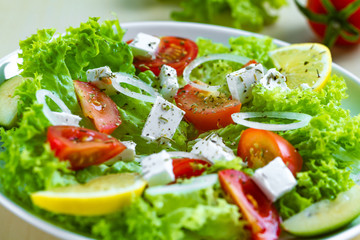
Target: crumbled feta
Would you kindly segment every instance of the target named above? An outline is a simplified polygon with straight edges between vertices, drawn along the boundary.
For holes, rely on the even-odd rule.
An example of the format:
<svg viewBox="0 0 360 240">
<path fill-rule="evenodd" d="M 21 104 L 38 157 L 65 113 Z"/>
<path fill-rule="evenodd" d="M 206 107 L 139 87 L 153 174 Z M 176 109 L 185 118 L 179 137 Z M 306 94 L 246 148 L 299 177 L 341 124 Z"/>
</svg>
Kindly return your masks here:
<svg viewBox="0 0 360 240">
<path fill-rule="evenodd" d="M 153 106 L 147 119 L 141 135 L 144 138 L 152 141 L 160 139 L 161 140 L 171 139 L 173 136 L 185 113 L 185 112 L 173 104 L 165 100 L 164 98 L 157 96 L 156 100 Z"/>
<path fill-rule="evenodd" d="M 282 160 L 281 157 L 277 157 L 265 166 L 256 170 L 252 178 L 254 181 L 269 199 L 273 202 L 275 201 L 284 194 L 292 189 L 296 186 L 297 182 L 293 175 L 289 169 Z"/>
<path fill-rule="evenodd" d="M 270 69 L 269 69 L 262 79 L 261 77 L 259 82 L 266 88 L 270 90 L 271 90 L 278 87 L 282 88 L 284 90 L 290 90 L 287 86 L 286 81 L 286 77 L 279 72 L 274 68 Z"/>
<path fill-rule="evenodd" d="M 160 93 L 166 100 L 170 101 L 173 99 L 179 88 L 179 86 L 177 78 L 177 73 L 175 69 L 167 65 L 163 65 L 160 72 L 159 76 L 160 80 L 160 84 L 161 88 Z"/>
<path fill-rule="evenodd" d="M 143 33 L 138 33 L 134 39 L 129 45 L 131 47 L 133 54 L 135 57 L 149 59 L 149 58 L 154 59 L 155 59 L 155 55 L 160 43 L 160 39 L 151 35 L 150 35 Z"/>
<path fill-rule="evenodd" d="M 113 87 L 111 79 L 112 78 L 116 77 L 108 66 L 92 69 L 90 69 L 86 71 L 87 80 L 97 87 L 101 90 L 105 90 L 106 94 L 112 96 L 110 95 L 115 95 L 117 92 L 115 88 Z"/>
<path fill-rule="evenodd" d="M 197 154 L 207 159 L 212 163 L 213 163 L 218 160 L 225 160 L 229 161 L 234 159 L 235 157 L 234 152 L 223 143 L 222 138 L 215 134 L 213 134 L 204 139 L 199 140 L 192 148 L 191 153 Z"/>
<path fill-rule="evenodd" d="M 264 70 L 262 64 L 252 64 L 248 66 L 239 70 L 226 75 L 228 86 L 233 99 L 239 100 L 241 103 L 245 103 L 251 100 L 252 96 L 252 88 L 254 84 L 264 76 Z"/>
<path fill-rule="evenodd" d="M 164 185 L 174 181 L 175 177 L 173 170 L 172 160 L 170 156 L 167 152 L 163 150 L 161 152 L 147 156 L 141 160 L 142 174 L 144 179 L 148 182 L 149 186 Z"/>
</svg>

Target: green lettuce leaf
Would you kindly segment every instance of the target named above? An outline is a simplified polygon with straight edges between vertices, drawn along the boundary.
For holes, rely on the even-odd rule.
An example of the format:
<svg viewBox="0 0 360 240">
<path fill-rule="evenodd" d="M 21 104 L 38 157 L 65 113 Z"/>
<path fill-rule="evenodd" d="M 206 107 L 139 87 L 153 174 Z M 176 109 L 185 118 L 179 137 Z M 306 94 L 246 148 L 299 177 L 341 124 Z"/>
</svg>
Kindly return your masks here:
<svg viewBox="0 0 360 240">
<path fill-rule="evenodd" d="M 170 151 L 185 151 L 187 146 L 188 137 L 193 136 L 196 131 L 192 125 L 183 120 L 178 127 L 172 139 L 170 139 L 170 145 L 160 143 L 160 141 L 155 141 L 151 142 L 141 137 L 142 130 L 150 112 L 153 104 L 142 101 L 137 99 L 131 98 L 120 93 L 116 95 L 112 96 L 112 100 L 118 105 L 120 114 L 122 121 L 121 125 L 112 133 L 113 136 L 124 141 L 133 141 L 137 143 L 136 150 L 137 154 L 150 154 L 161 151 L 163 149 Z M 159 86 L 159 80 L 151 71 L 141 72 L 138 76 L 139 79 L 147 84 L 156 88 Z M 128 88 L 135 92 L 145 94 L 141 90 L 130 85 Z"/>
<path fill-rule="evenodd" d="M 265 25 L 269 25 L 276 21 L 277 16 L 272 13 L 275 9 L 279 9 L 287 3 L 286 0 L 259 0 L 255 1 L 249 0 L 181 0 L 180 5 L 183 10 L 171 13 L 171 16 L 174 20 L 199 22 L 223 25 L 247 30 L 252 31 L 260 31 Z"/>
<path fill-rule="evenodd" d="M 261 63 L 267 68 L 274 67 L 267 53 L 276 48 L 271 38 L 266 37 L 262 38 L 239 36 L 241 37 L 234 37 L 229 39 L 229 46 L 214 42 L 208 39 L 198 38 L 196 42 L 199 48 L 199 56 L 203 56 L 208 54 L 223 53 L 228 53 L 253 59 Z M 222 86 L 219 91 L 224 93 L 230 95 L 227 85 L 226 78 L 225 76 L 230 73 L 238 70 L 241 68 L 242 64 L 229 61 L 219 60 L 221 61 L 213 61 L 203 64 L 192 72 L 191 77 L 192 80 L 199 80 L 210 85 L 218 85 Z"/>
<path fill-rule="evenodd" d="M 6 131 L 1 129 L 0 134 L 5 150 L 0 153 L 0 158 L 3 163 L 1 166 L 0 182 L 7 195 L 15 199 L 20 199 L 24 203 L 31 205 L 29 197 L 29 194 L 38 190 L 51 188 L 59 186 L 63 186 L 76 183 L 75 177 L 68 168 L 68 162 L 60 162 L 55 156 L 48 143 L 46 143 L 46 129 L 50 124 L 43 114 L 41 105 L 34 104 L 32 108 L 27 110 L 24 114 L 18 128 Z"/>
<path fill-rule="evenodd" d="M 131 51 L 127 44 L 121 41 L 124 32 L 120 27 L 118 21 L 106 21 L 102 24 L 98 24 L 98 18 L 90 18 L 87 23 L 82 23 L 79 28 L 69 28 L 63 36 L 55 34 L 55 29 L 40 30 L 35 34 L 25 40 L 20 42 L 20 46 L 22 53 L 18 56 L 24 60 L 19 69 L 23 70 L 22 75 L 26 77 L 33 77 L 37 75 L 42 77 L 41 84 L 41 88 L 49 90 L 56 93 L 60 97 L 73 113 L 80 112 L 73 85 L 73 80 L 78 79 L 86 79 L 86 70 L 92 68 L 101 67 L 107 65 L 114 71 L 121 71 L 133 73 L 135 69 L 132 63 L 133 56 Z M 26 102 L 29 107 L 32 101 Z M 117 28 L 117 33 L 114 32 L 113 28 Z"/>
</svg>

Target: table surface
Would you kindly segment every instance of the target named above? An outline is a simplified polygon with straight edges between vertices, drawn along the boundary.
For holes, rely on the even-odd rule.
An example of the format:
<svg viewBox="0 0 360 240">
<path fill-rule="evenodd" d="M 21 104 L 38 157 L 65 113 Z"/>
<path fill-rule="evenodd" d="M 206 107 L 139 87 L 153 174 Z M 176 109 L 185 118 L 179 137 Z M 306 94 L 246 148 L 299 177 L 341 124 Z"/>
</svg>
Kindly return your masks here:
<svg viewBox="0 0 360 240">
<path fill-rule="evenodd" d="M 69 26 L 78 26 L 80 22 L 84 22 L 90 17 L 100 17 L 102 20 L 107 19 L 113 19 L 115 14 L 121 22 L 171 20 L 169 17 L 171 11 L 177 10 L 177 6 L 171 3 L 156 1 L 158 0 L 101 0 L 64 0 L 60 1 L 52 0 L 0 0 L 0 57 L 4 56 L 17 49 L 19 40 L 24 40 L 39 29 L 48 28 L 55 28 L 61 33 Z M 261 33 L 285 41 L 292 43 L 305 42 L 314 42 L 318 40 L 309 28 L 304 17 L 299 13 L 291 0 L 288 0 L 289 5 L 281 10 L 279 20 L 273 25 L 264 29 Z M 51 240 L 55 238 L 35 228 L 14 215 L 0 205 L 0 238 L 6 240 Z M 337 48 L 332 49 L 333 61 L 339 65 L 360 77 L 360 67 L 358 67 L 360 56 L 360 47 Z M 360 240 L 360 236 L 354 239 Z"/>
</svg>

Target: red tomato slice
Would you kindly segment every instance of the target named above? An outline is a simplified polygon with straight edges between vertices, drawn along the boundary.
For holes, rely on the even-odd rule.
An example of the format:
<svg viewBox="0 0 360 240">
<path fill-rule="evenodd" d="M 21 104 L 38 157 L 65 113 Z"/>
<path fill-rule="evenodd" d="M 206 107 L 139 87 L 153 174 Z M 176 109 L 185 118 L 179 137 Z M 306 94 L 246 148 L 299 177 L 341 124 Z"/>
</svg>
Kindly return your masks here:
<svg viewBox="0 0 360 240">
<path fill-rule="evenodd" d="M 49 126 L 47 134 L 47 139 L 52 150 L 54 150 L 56 156 L 61 160 L 65 160 L 70 161 L 71 167 L 74 171 L 80 169 L 93 165 L 98 165 L 120 154 L 126 147 L 116 139 L 106 134 L 100 133 L 93 130 L 78 127 L 68 126 Z"/>
<path fill-rule="evenodd" d="M 210 163 L 204 160 L 198 159 L 180 158 L 182 159 L 173 159 L 173 171 L 176 179 L 183 178 L 190 178 L 192 177 L 199 176 L 204 172 L 206 168 L 205 167 L 210 166 Z"/>
<path fill-rule="evenodd" d="M 267 240 L 278 239 L 280 232 L 280 218 L 275 208 L 271 202 L 263 193 L 253 181 L 251 178 L 244 173 L 236 170 L 223 170 L 218 173 L 220 183 L 223 189 L 240 209 L 245 218 L 249 223 L 252 235 L 252 239 Z"/>
<path fill-rule="evenodd" d="M 74 83 L 75 90 L 80 104 L 82 109 L 85 116 L 93 120 L 94 123 L 97 130 L 103 133 L 110 134 L 121 124 L 121 120 L 117 106 L 108 95 L 101 91 L 95 86 L 90 83 L 75 80 Z"/>
<path fill-rule="evenodd" d="M 170 66 L 177 70 L 177 76 L 181 76 L 185 67 L 193 60 L 196 58 L 198 52 L 198 48 L 195 42 L 189 39 L 171 36 L 160 37 L 160 43 L 158 51 L 154 60 L 140 59 L 135 58 L 133 63 L 138 70 L 142 71 L 151 70 L 157 77 L 160 73 L 161 67 L 165 64 Z"/>
<path fill-rule="evenodd" d="M 247 161 L 250 168 L 257 168 L 265 166 L 268 162 L 272 161 L 275 157 L 281 157 L 286 165 L 294 175 L 301 170 L 303 161 L 302 158 L 296 149 L 285 139 L 277 134 L 270 131 L 250 128 L 244 131 L 241 135 L 240 140 L 238 146 L 237 155 L 241 157 L 243 160 Z"/>
<path fill-rule="evenodd" d="M 185 111 L 185 119 L 190 122 L 194 124 L 197 129 L 205 131 L 221 128 L 233 123 L 231 116 L 231 114 L 235 113 L 240 111 L 241 107 L 241 103 L 239 101 L 226 98 L 219 93 L 209 92 L 202 90 L 196 88 L 189 84 L 182 88 L 178 91 L 175 97 L 176 105 L 184 111 Z"/>
</svg>

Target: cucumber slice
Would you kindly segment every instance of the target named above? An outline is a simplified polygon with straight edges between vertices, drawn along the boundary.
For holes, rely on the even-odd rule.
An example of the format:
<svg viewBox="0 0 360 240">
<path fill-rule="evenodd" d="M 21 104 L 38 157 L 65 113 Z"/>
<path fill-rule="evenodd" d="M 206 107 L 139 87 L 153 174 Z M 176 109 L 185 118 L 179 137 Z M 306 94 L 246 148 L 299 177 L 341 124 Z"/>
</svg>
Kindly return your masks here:
<svg viewBox="0 0 360 240">
<path fill-rule="evenodd" d="M 335 230 L 349 223 L 357 217 L 360 213 L 360 186 L 356 185 L 347 191 L 339 194 L 335 200 L 322 200 L 310 206 L 304 210 L 281 223 L 284 230 L 297 236 L 307 237 L 311 237 L 330 232 Z"/>
<path fill-rule="evenodd" d="M 17 111 L 18 97 L 13 97 L 16 87 L 17 87 L 22 83 L 24 79 L 22 76 L 18 75 L 7 80 L 0 85 L 0 125 L 9 128 L 15 125 L 17 118 Z"/>
</svg>

